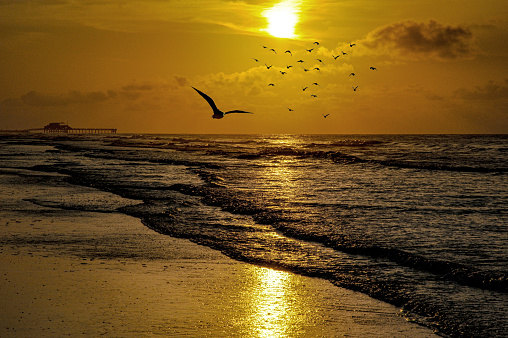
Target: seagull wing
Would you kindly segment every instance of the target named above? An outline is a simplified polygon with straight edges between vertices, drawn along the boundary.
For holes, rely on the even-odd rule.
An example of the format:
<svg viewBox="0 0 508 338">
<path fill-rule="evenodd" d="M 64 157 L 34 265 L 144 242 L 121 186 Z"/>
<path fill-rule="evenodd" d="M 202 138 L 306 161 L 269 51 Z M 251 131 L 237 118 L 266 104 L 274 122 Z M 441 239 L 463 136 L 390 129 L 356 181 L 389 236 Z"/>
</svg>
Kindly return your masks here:
<svg viewBox="0 0 508 338">
<path fill-rule="evenodd" d="M 211 107 L 213 109 L 214 113 L 218 111 L 220 111 L 219 110 L 211 97 L 208 96 L 208 95 L 193 87 L 191 87 L 195 90 L 206 100 Z"/>
<path fill-rule="evenodd" d="M 236 113 L 240 113 L 253 114 L 252 112 L 248 112 L 240 110 L 233 110 L 231 111 L 225 112 L 224 114 Z"/>
</svg>

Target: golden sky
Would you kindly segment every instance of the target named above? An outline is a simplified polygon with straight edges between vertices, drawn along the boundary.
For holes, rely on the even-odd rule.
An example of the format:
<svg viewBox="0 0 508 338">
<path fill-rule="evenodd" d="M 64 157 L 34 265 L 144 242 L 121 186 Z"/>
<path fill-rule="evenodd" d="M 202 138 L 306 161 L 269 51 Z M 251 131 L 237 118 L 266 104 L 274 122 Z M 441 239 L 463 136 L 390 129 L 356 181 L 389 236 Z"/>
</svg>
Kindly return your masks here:
<svg viewBox="0 0 508 338">
<path fill-rule="evenodd" d="M 347 134 L 376 133 L 508 133 L 508 1 L 504 0 L 319 0 L 256 1 L 194 0 L 179 1 L 173 0 L 0 0 L 0 129 L 39 128 L 51 122 L 68 122 L 71 127 L 119 128 L 119 132 L 144 133 L 329 133 Z M 246 110 L 255 114 L 230 114 L 219 120 L 213 119 L 211 107 L 191 86 L 209 94 L 221 110 Z"/>
</svg>

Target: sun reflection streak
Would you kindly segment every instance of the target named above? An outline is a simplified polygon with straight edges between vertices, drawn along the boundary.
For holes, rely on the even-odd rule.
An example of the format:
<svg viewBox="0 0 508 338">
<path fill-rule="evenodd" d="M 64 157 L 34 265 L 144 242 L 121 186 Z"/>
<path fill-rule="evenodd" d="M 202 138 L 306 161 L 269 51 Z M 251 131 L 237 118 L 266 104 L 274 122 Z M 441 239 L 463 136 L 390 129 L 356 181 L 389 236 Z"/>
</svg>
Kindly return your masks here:
<svg viewBox="0 0 508 338">
<path fill-rule="evenodd" d="M 286 336 L 292 331 L 291 327 L 294 323 L 295 319 L 293 303 L 295 291 L 291 281 L 291 277 L 289 273 L 274 270 L 266 268 L 261 268 L 256 271 L 257 284 L 251 295 L 252 315 L 250 319 L 252 327 L 252 333 L 257 337 L 275 337 Z"/>
</svg>

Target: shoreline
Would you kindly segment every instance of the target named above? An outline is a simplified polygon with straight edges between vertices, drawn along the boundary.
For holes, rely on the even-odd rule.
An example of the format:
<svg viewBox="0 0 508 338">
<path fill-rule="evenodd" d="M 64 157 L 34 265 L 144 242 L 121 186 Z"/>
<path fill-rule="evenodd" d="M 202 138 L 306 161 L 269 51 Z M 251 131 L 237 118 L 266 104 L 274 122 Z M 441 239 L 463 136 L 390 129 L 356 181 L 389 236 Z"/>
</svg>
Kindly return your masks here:
<svg viewBox="0 0 508 338">
<path fill-rule="evenodd" d="M 215 250 L 185 240 L 162 235 L 144 226 L 139 219 L 115 212 L 97 212 L 74 210 L 36 204 L 29 200 L 36 194 L 48 194 L 55 191 L 56 187 L 47 187 L 48 191 L 35 191 L 25 178 L 0 174 L 0 294 L 3 304 L 0 310 L 0 337 L 78 336 L 146 336 L 159 335 L 173 337 L 191 336 L 212 337 L 436 337 L 431 330 L 406 320 L 397 308 L 359 293 L 337 287 L 325 280 L 274 270 L 236 261 Z M 87 192 L 89 200 L 111 198 L 109 193 L 74 186 L 63 187 L 68 194 Z"/>
</svg>

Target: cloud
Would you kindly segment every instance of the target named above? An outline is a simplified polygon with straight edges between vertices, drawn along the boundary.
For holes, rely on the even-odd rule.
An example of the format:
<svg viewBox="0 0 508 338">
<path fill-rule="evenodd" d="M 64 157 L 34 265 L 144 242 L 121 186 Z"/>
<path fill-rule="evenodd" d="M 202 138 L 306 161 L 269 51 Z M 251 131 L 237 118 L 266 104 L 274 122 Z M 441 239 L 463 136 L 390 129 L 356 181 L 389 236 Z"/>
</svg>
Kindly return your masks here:
<svg viewBox="0 0 508 338">
<path fill-rule="evenodd" d="M 23 106 L 40 107 L 60 107 L 72 105 L 79 105 L 96 104 L 114 100 L 120 101 L 124 99 L 131 101 L 139 99 L 152 93 L 157 93 L 170 91 L 174 91 L 186 86 L 189 82 L 186 77 L 178 76 L 174 76 L 173 81 L 163 82 L 165 81 L 128 84 L 117 89 L 111 89 L 103 91 L 96 91 L 84 92 L 73 90 L 66 93 L 43 93 L 32 91 L 18 97 L 7 98 L 1 101 L 0 104 L 5 107 Z"/>
<path fill-rule="evenodd" d="M 93 103 L 106 101 L 115 95 L 113 91 L 106 92 L 92 92 L 84 93 L 77 91 L 71 91 L 66 94 L 43 94 L 32 91 L 20 97 L 21 102 L 30 106 L 50 107 L 59 106 L 64 106 L 72 104 Z"/>
<path fill-rule="evenodd" d="M 460 89 L 455 92 L 455 95 L 465 100 L 471 100 L 475 101 L 482 100 L 487 100 L 491 101 L 496 100 L 508 100 L 508 79 L 505 79 L 504 85 L 495 83 L 494 81 L 491 81 L 487 84 L 483 86 L 479 86 L 472 90 L 466 89 Z"/>
<path fill-rule="evenodd" d="M 452 59 L 467 58 L 474 54 L 476 50 L 473 44 L 473 35 L 469 27 L 444 25 L 433 20 L 426 22 L 404 21 L 380 27 L 369 33 L 366 38 L 359 42 L 373 53 L 386 53 L 400 57 L 435 58 L 443 60 Z"/>
</svg>

